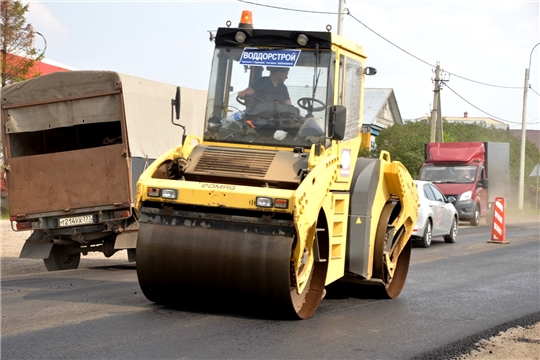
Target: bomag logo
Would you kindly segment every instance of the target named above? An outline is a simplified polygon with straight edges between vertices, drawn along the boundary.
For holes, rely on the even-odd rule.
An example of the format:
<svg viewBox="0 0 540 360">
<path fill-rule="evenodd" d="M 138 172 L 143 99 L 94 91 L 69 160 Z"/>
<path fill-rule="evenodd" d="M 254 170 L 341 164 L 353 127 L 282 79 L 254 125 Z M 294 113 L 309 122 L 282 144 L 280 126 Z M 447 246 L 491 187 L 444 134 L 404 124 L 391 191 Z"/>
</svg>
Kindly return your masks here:
<svg viewBox="0 0 540 360">
<path fill-rule="evenodd" d="M 201 185 L 203 189 L 208 189 L 227 190 L 235 190 L 236 186 L 234 185 L 215 184 L 205 183 Z"/>
</svg>

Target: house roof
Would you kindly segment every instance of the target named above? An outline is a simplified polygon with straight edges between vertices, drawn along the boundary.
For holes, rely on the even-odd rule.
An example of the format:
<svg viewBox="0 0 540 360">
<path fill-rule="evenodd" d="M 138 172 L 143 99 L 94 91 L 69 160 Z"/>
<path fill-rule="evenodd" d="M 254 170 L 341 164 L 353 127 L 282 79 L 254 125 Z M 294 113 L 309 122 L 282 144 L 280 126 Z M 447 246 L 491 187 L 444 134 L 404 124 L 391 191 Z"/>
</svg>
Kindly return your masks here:
<svg viewBox="0 0 540 360">
<path fill-rule="evenodd" d="M 493 126 L 496 128 L 501 129 L 508 130 L 509 125 L 503 122 L 487 117 L 443 117 L 443 119 L 450 122 L 451 121 L 467 123 L 474 123 L 486 126 Z"/>
<path fill-rule="evenodd" d="M 526 130 L 526 140 L 535 144 L 535 145 L 540 151 L 540 130 Z M 521 139 L 522 134 L 522 130 L 521 129 L 518 129 L 514 130 L 510 130 L 513 136 L 519 139 Z"/>
<path fill-rule="evenodd" d="M 403 122 L 394 93 L 393 89 L 389 88 L 365 88 L 364 95 L 363 125 L 373 125 L 380 128 L 385 128 L 396 123 L 403 123 Z M 388 103 L 391 119 L 385 118 L 384 107 L 386 103 Z"/>
<path fill-rule="evenodd" d="M 54 72 L 63 71 L 78 70 L 74 68 L 60 63 L 55 61 L 51 60 L 45 58 L 38 62 L 37 61 L 35 66 L 38 73 L 39 72 L 41 75 L 45 75 Z"/>
<path fill-rule="evenodd" d="M 450 122 L 459 122 L 463 123 L 476 124 L 488 127 L 492 126 L 498 129 L 509 130 L 509 125 L 503 122 L 494 119 L 489 117 L 467 117 L 469 116 L 460 117 L 442 116 L 443 120 Z M 415 119 L 415 121 L 427 120 L 431 118 L 425 116 L 420 118 Z"/>
<path fill-rule="evenodd" d="M 45 75 L 56 72 L 76 70 L 75 68 L 65 65 L 45 58 L 39 61 L 35 61 L 33 67 L 30 69 L 26 78 L 31 78 L 36 76 Z M 9 53 L 11 54 L 7 54 L 6 62 L 11 63 L 15 63 L 19 61 L 23 58 L 18 55 Z"/>
</svg>

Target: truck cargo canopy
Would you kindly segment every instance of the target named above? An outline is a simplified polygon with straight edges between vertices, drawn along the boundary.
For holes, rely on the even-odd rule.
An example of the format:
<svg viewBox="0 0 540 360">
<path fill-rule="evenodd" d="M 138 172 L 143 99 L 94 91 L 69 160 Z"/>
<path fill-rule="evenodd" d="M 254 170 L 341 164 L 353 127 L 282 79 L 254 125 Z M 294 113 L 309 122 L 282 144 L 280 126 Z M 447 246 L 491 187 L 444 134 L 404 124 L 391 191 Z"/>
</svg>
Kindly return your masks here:
<svg viewBox="0 0 540 360">
<path fill-rule="evenodd" d="M 70 71 L 50 74 L 5 87 L 2 91 L 2 107 L 8 109 L 4 130 L 6 134 L 39 131 L 61 127 L 70 127 L 76 125 L 122 121 L 122 114 L 125 110 L 125 125 L 127 129 L 129 147 L 131 156 L 138 157 L 157 158 L 164 150 L 181 144 L 183 131 L 181 127 L 171 126 L 171 101 L 176 91 L 176 86 L 109 71 Z M 181 88 L 181 111 L 179 123 L 186 126 L 186 134 L 202 135 L 207 91 L 185 88 Z"/>
</svg>

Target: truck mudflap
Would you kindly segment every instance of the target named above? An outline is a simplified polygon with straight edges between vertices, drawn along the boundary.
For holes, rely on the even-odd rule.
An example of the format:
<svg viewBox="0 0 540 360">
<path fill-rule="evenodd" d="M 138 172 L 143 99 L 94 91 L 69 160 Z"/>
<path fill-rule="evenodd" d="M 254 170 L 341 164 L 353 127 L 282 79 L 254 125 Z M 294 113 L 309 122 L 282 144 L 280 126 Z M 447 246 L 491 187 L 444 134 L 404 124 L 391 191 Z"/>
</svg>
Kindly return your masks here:
<svg viewBox="0 0 540 360">
<path fill-rule="evenodd" d="M 230 308 L 259 313 L 263 312 L 265 316 L 292 318 L 307 318 L 315 311 L 322 297 L 324 286 L 325 271 L 314 271 L 304 292 L 298 294 L 291 274 L 294 274 L 292 259 L 295 240 L 294 227 L 274 227 L 273 235 L 265 226 L 246 223 L 236 226 L 230 222 L 219 222 L 206 219 L 201 220 L 173 217 L 165 220 L 163 216 L 141 216 L 137 248 L 137 276 L 144 295 L 153 302 L 179 305 Z"/>
<path fill-rule="evenodd" d="M 134 249 L 136 248 L 139 223 L 132 218 L 131 220 L 132 222 L 121 232 L 117 235 L 114 246 L 114 249 Z"/>
<path fill-rule="evenodd" d="M 53 243 L 44 239 L 43 232 L 36 229 L 25 242 L 21 251 L 19 258 L 39 259 L 44 259 L 49 258 L 51 252 L 53 247 Z"/>
</svg>

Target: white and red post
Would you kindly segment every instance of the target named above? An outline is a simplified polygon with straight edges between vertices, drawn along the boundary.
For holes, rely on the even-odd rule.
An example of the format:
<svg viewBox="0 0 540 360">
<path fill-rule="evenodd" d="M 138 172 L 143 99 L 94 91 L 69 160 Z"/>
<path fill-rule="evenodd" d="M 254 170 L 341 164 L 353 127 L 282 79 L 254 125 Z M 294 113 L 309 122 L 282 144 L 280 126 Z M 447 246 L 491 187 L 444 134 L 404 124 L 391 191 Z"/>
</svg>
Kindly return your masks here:
<svg viewBox="0 0 540 360">
<path fill-rule="evenodd" d="M 510 242 L 506 241 L 505 217 L 505 213 L 506 209 L 505 200 L 503 197 L 496 197 L 494 203 L 492 227 L 492 233 L 491 240 L 487 243 L 492 243 L 507 244 Z"/>
</svg>

